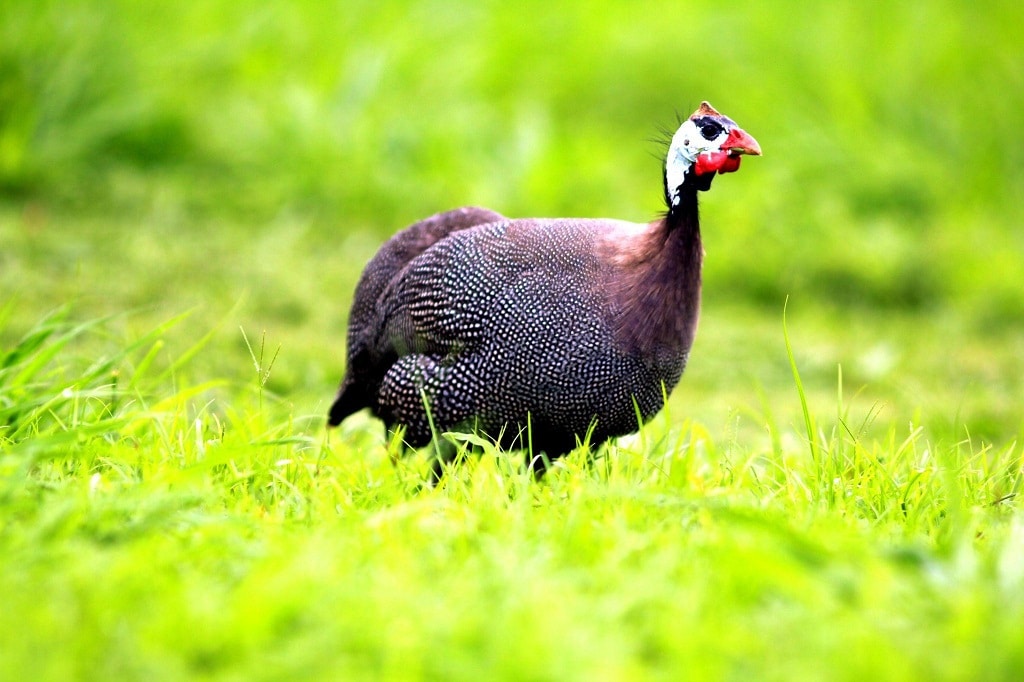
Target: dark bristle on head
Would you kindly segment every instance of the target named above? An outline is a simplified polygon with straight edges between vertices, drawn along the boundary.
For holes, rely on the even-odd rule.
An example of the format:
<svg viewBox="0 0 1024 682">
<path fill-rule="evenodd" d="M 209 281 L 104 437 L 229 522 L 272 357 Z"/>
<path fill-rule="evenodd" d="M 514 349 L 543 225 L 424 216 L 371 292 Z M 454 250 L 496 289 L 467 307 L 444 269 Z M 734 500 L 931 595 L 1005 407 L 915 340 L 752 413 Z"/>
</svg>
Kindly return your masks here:
<svg viewBox="0 0 1024 682">
<path fill-rule="evenodd" d="M 656 134 L 645 141 L 657 146 L 650 152 L 660 163 L 664 163 L 676 130 L 664 126 L 658 125 Z"/>
<path fill-rule="evenodd" d="M 508 219 L 490 210 L 472 207 L 436 214 L 395 234 L 369 262 L 357 286 L 349 319 L 347 368 L 328 420 L 332 425 L 367 407 L 392 430 L 401 430 L 406 444 L 417 449 L 431 443 L 435 433 L 474 429 L 505 447 L 526 448 L 552 462 L 587 438 L 592 445 L 635 431 L 662 408 L 665 392 L 675 387 L 686 365 L 696 329 L 700 298 L 702 257 L 697 192 L 708 187 L 714 174 L 685 174 L 664 217 L 646 225 L 598 219 Z M 663 129 L 655 140 L 665 150 L 658 158 L 664 161 L 676 130 Z M 662 165 L 663 189 L 668 200 L 667 169 Z"/>
</svg>

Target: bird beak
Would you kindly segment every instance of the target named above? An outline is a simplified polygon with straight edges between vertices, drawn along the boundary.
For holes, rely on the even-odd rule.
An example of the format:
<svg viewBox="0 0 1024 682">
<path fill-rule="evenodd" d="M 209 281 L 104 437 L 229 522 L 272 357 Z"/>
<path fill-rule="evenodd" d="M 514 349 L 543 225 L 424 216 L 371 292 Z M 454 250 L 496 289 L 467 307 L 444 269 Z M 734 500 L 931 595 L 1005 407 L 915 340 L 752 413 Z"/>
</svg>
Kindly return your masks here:
<svg viewBox="0 0 1024 682">
<path fill-rule="evenodd" d="M 725 151 L 731 156 L 737 156 L 743 154 L 759 156 L 762 154 L 761 149 L 757 141 L 751 136 L 743 130 L 737 127 L 732 129 L 724 143 L 722 144 L 721 149 Z"/>
</svg>

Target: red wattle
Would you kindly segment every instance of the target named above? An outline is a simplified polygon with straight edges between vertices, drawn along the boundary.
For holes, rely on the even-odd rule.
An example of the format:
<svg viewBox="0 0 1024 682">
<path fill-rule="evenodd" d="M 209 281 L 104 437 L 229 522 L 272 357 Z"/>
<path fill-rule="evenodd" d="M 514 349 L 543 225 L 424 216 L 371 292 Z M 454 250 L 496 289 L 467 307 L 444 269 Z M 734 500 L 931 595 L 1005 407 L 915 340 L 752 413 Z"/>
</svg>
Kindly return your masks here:
<svg viewBox="0 0 1024 682">
<path fill-rule="evenodd" d="M 721 151 L 699 154 L 694 167 L 697 175 L 716 172 L 721 173 L 735 172 L 739 168 L 741 157 L 738 155 L 731 155 L 727 152 Z"/>
</svg>

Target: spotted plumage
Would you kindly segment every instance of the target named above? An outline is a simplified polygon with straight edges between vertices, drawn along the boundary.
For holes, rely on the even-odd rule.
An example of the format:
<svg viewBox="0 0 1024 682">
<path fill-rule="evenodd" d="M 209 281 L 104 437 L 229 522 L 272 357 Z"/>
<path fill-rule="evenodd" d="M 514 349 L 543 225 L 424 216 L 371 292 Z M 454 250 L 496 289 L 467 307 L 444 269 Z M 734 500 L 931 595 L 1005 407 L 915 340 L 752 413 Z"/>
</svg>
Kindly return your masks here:
<svg viewBox="0 0 1024 682">
<path fill-rule="evenodd" d="M 649 224 L 593 219 L 508 219 L 486 209 L 466 208 L 435 215 L 396 234 L 369 263 L 356 290 L 349 326 L 347 370 L 328 419 L 332 426 L 359 409 L 368 407 L 390 427 L 404 426 L 406 443 L 417 448 L 430 442 L 433 430 L 477 429 L 509 446 L 525 446 L 528 433 L 533 450 L 555 459 L 589 436 L 592 443 L 634 431 L 662 407 L 665 394 L 674 387 L 683 372 L 694 337 L 699 307 L 702 251 L 697 210 L 697 191 L 707 189 L 714 174 L 738 169 L 739 154 L 760 154 L 756 141 L 705 103 L 683 126 L 671 145 L 665 167 L 666 216 Z"/>
</svg>

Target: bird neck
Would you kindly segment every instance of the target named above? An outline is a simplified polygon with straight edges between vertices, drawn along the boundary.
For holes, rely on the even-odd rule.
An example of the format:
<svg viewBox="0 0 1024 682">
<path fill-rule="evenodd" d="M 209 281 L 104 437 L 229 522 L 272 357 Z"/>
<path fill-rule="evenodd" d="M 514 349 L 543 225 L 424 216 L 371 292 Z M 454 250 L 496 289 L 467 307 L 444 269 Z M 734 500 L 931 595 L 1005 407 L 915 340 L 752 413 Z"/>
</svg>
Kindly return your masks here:
<svg viewBox="0 0 1024 682">
<path fill-rule="evenodd" d="M 680 189 L 680 200 L 672 206 L 663 218 L 651 224 L 635 248 L 635 258 L 623 268 L 620 283 L 621 305 L 616 335 L 626 347 L 643 350 L 646 357 L 664 356 L 669 363 L 692 346 L 699 312 L 703 253 L 700 234 L 696 189 L 685 183 Z"/>
<path fill-rule="evenodd" d="M 677 201 L 669 206 L 664 218 L 664 227 L 666 238 L 670 237 L 686 242 L 693 239 L 700 241 L 698 194 L 698 188 L 695 183 L 688 180 L 677 189 Z"/>
</svg>

